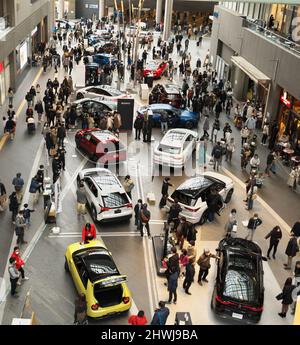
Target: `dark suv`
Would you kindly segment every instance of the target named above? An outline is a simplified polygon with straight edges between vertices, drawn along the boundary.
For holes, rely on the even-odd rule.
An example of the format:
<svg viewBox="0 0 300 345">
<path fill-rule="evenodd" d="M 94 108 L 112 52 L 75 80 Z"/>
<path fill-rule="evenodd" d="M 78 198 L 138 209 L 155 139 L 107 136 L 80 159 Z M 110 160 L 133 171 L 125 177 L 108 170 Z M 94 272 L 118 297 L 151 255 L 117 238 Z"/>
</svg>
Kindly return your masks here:
<svg viewBox="0 0 300 345">
<path fill-rule="evenodd" d="M 217 253 L 220 258 L 218 262 L 216 281 L 212 297 L 211 304 L 212 309 L 221 317 L 244 321 L 250 323 L 255 323 L 259 322 L 263 311 L 264 295 L 263 275 L 264 274 L 262 261 L 267 259 L 262 256 L 261 248 L 256 244 L 247 240 L 239 238 L 225 238 L 221 240 L 217 249 Z"/>
<path fill-rule="evenodd" d="M 172 105 L 173 107 L 180 108 L 182 104 L 183 100 L 180 89 L 177 85 L 172 84 L 160 85 L 162 84 L 158 84 L 156 85 L 155 85 L 152 91 L 149 96 L 149 104 L 158 103 L 164 103 Z"/>
</svg>

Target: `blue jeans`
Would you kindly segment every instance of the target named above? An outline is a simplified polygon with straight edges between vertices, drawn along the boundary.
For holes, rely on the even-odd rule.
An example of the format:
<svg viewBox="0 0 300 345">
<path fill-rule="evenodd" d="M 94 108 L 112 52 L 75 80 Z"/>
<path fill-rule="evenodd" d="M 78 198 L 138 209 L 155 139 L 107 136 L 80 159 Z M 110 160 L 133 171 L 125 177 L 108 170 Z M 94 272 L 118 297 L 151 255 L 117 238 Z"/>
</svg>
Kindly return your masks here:
<svg viewBox="0 0 300 345">
<path fill-rule="evenodd" d="M 253 203 L 254 201 L 250 198 L 248 198 L 248 202 L 247 207 L 250 211 L 253 207 Z"/>
<path fill-rule="evenodd" d="M 208 210 L 208 214 L 207 218 L 211 223 L 214 219 L 214 212 L 210 210 Z"/>
<path fill-rule="evenodd" d="M 161 131 L 163 131 L 161 132 L 168 131 L 168 123 L 166 122 L 161 122 Z"/>
</svg>

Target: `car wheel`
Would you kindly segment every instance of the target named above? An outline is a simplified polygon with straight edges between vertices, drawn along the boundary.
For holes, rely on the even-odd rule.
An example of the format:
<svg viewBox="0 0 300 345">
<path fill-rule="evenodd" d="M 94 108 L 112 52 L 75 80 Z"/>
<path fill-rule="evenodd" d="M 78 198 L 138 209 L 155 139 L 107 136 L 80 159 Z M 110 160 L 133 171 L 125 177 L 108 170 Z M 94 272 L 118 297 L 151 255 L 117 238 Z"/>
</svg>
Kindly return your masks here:
<svg viewBox="0 0 300 345">
<path fill-rule="evenodd" d="M 68 263 L 66 258 L 65 257 L 65 262 L 64 267 L 66 272 L 69 273 L 69 268 Z"/>
<path fill-rule="evenodd" d="M 206 220 L 207 222 L 208 211 L 206 211 L 208 210 L 204 211 L 199 221 L 199 225 L 201 225 L 205 224 Z"/>
<path fill-rule="evenodd" d="M 228 193 L 227 194 L 225 201 L 225 203 L 229 203 L 231 199 L 233 193 L 233 189 L 230 189 Z"/>
<path fill-rule="evenodd" d="M 192 129 L 194 127 L 194 123 L 191 121 L 187 121 L 185 126 L 186 126 L 187 129 Z"/>
<path fill-rule="evenodd" d="M 97 213 L 95 207 L 96 206 L 92 206 L 91 210 L 92 216 L 93 221 L 96 222 L 97 222 Z"/>
<path fill-rule="evenodd" d="M 79 99 L 83 99 L 84 97 L 84 95 L 80 92 L 78 93 L 77 94 L 76 99 L 79 100 Z"/>
</svg>

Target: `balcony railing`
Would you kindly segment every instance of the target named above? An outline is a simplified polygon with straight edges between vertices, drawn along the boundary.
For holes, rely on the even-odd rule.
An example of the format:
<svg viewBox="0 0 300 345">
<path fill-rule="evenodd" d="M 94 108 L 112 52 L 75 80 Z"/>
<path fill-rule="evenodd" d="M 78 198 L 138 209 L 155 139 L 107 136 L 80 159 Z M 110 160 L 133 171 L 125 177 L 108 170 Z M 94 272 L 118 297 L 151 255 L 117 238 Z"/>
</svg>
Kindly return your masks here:
<svg viewBox="0 0 300 345">
<path fill-rule="evenodd" d="M 300 57 L 300 45 L 291 40 L 277 34 L 273 31 L 268 29 L 263 26 L 261 22 L 254 21 L 248 20 L 250 19 L 245 19 L 244 27 L 246 27 L 251 30 L 256 32 L 256 33 L 261 35 L 267 39 L 273 42 L 278 44 L 294 53 Z"/>
</svg>

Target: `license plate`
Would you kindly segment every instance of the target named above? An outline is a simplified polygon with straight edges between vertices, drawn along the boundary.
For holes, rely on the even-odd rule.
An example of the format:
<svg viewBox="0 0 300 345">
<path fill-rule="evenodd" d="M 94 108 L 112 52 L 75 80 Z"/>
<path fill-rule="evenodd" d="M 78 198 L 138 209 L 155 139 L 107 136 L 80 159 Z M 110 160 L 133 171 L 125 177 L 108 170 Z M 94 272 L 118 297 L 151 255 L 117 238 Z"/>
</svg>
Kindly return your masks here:
<svg viewBox="0 0 300 345">
<path fill-rule="evenodd" d="M 239 319 L 243 319 L 243 315 L 241 314 L 236 313 L 232 313 L 232 317 L 235 318 Z"/>
<path fill-rule="evenodd" d="M 115 210 L 114 213 L 116 214 L 121 213 L 121 210 L 119 209 L 117 210 Z"/>
</svg>

